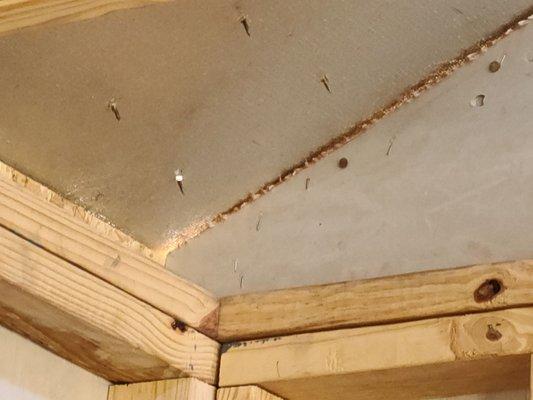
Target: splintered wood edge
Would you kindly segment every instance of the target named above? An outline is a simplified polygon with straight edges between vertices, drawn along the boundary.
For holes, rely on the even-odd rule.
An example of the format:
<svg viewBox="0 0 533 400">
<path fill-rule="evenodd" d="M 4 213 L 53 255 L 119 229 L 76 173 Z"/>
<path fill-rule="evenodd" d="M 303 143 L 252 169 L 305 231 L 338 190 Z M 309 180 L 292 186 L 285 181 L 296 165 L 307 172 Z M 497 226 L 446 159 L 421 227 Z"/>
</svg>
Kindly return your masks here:
<svg viewBox="0 0 533 400">
<path fill-rule="evenodd" d="M 451 269 L 431 271 L 364 280 L 232 296 L 221 299 L 220 320 L 217 340 L 227 342 L 301 333 L 415 320 L 420 319 L 533 305 L 533 260 L 523 260 L 512 262 L 480 265 Z"/>
<path fill-rule="evenodd" d="M 203 382 L 193 378 L 182 378 L 178 379 L 173 379 L 156 381 L 122 385 L 116 385 L 110 386 L 108 394 L 108 400 L 215 400 L 216 388 Z"/>
<path fill-rule="evenodd" d="M 93 274 L 175 318 L 177 324 L 184 323 L 213 337 L 216 333 L 218 320 L 219 301 L 206 290 L 172 273 L 150 259 L 126 247 L 119 241 L 110 239 L 109 234 L 118 235 L 118 231 L 113 228 L 105 229 L 103 223 L 96 223 L 93 215 L 66 201 L 56 194 L 6 166 L 0 164 L 0 225 L 48 251 Z"/>
<path fill-rule="evenodd" d="M 328 376 L 370 374 L 385 370 L 398 370 L 415 367 L 426 368 L 430 372 L 433 365 L 491 359 L 510 356 L 529 356 L 533 351 L 533 307 L 526 307 L 507 310 L 386 325 L 296 335 L 236 343 L 224 346 L 222 352 L 219 383 L 221 387 L 255 384 L 269 389 L 273 383 L 280 382 L 290 386 L 290 381 L 307 380 Z"/>
<path fill-rule="evenodd" d="M 219 343 L 186 326 L 176 327 L 173 318 L 108 283 L 29 242 L 4 228 L 0 228 L 0 322 L 7 327 L 26 336 L 61 356 L 111 381 L 134 382 L 185 376 L 196 377 L 210 383 L 216 382 L 219 348 Z"/>
<path fill-rule="evenodd" d="M 108 13 L 120 10 L 140 7 L 148 5 L 166 2 L 171 0 L 54 0 L 28 1 L 26 0 L 13 0 L 4 5 L 0 1 L 0 35 L 12 33 L 24 28 L 53 23 L 65 23 L 84 20 L 98 17 Z"/>
</svg>

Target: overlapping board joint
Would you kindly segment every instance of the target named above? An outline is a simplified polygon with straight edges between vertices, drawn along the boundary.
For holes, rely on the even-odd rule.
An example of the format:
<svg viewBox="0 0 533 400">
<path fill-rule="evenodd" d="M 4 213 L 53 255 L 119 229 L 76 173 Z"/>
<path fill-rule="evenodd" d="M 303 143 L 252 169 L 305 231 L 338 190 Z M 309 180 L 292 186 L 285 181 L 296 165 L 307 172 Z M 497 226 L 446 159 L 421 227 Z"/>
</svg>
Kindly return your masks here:
<svg viewBox="0 0 533 400">
<path fill-rule="evenodd" d="M 524 389 L 529 386 L 531 357 L 533 350 L 533 260 L 519 261 L 426 272 L 368 280 L 236 296 L 222 299 L 219 338 L 225 341 L 236 338 L 254 339 L 229 343 L 223 346 L 220 367 L 219 385 L 226 387 L 255 384 L 288 400 L 339 399 L 361 400 L 380 399 L 414 399 Z"/>
<path fill-rule="evenodd" d="M 234 314 L 234 318 L 243 328 L 243 336 L 262 337 L 258 339 L 228 343 L 222 349 L 217 400 L 338 399 L 414 399 L 524 389 L 530 385 L 531 354 L 533 350 L 533 261 L 524 261 L 474 266 L 353 282 L 246 295 L 223 299 L 220 316 L 231 315 L 225 307 L 242 310 L 242 315 Z M 283 324 L 283 336 L 271 336 L 252 322 L 270 317 L 271 331 L 280 331 L 278 324 Z M 132 396 L 127 400 L 151 400 L 155 398 Z M 221 318 L 220 332 L 228 328 Z M 211 392 L 205 399 L 215 400 L 215 393 Z M 311 333 L 300 333 L 311 328 Z M 243 308 L 236 308 L 241 301 Z M 357 327 L 346 328 L 346 324 Z"/>
<path fill-rule="evenodd" d="M 220 344 L 209 337 L 216 334 L 219 304 L 217 299 L 203 289 L 172 274 L 137 250 L 123 245 L 121 241 L 113 240 L 75 213 L 71 213 L 76 207 L 65 207 L 65 201 L 57 202 L 58 196 L 4 165 L 0 165 L 0 317 L 0 323 L 26 336 L 63 357 L 113 382 L 133 382 L 187 376 L 195 377 L 211 384 L 216 383 Z"/>
</svg>

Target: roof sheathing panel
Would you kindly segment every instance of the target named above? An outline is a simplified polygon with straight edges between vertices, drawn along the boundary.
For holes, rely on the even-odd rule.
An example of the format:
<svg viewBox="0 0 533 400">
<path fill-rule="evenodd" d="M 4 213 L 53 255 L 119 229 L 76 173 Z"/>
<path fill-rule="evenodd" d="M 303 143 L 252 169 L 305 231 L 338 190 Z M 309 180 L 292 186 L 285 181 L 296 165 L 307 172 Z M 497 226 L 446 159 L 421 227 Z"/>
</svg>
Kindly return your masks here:
<svg viewBox="0 0 533 400">
<path fill-rule="evenodd" d="M 206 232 L 169 256 L 167 267 L 222 296 L 231 294 L 390 275 L 430 269 L 517 259 L 533 258 L 531 236 L 533 192 L 528 184 L 533 178 L 532 100 L 533 84 L 533 28 L 531 24 L 512 33 L 470 64 L 466 65 L 411 103 L 388 115 L 351 142 L 247 206 L 223 223 Z M 504 59 L 498 72 L 491 73 L 488 68 L 491 62 Z M 342 156 L 349 160 L 347 168 L 339 170 L 338 161 Z"/>
<path fill-rule="evenodd" d="M 28 30 L 0 39 L 0 76 L 2 120 L 0 124 L 0 159 L 106 217 L 147 244 L 155 246 L 172 243 L 180 230 L 195 222 L 217 214 L 359 120 L 396 98 L 406 87 L 422 78 L 439 64 L 501 26 L 532 3 L 525 0 L 494 1 L 429 1 L 425 3 L 376 1 L 362 6 L 356 2 L 333 2 L 326 7 L 319 1 L 221 3 L 215 0 L 203 2 L 183 1 L 116 13 L 96 19 L 66 25 Z M 177 167 L 184 171 L 185 196 L 181 195 L 172 175 Z M 107 104 L 114 98 L 122 118 L 118 122 Z M 243 15 L 249 19 L 250 37 L 239 20 Z M 328 78 L 331 94 L 320 81 L 325 74 Z"/>
</svg>

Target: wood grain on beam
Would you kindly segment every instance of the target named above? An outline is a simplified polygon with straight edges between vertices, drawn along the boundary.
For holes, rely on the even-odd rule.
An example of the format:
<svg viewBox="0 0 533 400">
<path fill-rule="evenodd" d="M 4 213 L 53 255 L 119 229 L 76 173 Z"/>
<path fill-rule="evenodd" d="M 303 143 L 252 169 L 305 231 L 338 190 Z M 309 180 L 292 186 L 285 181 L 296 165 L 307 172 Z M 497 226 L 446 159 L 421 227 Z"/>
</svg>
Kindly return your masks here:
<svg viewBox="0 0 533 400">
<path fill-rule="evenodd" d="M 222 355 L 219 385 L 226 386 L 256 384 L 278 395 L 293 400 L 329 400 L 412 399 L 527 388 L 529 377 L 528 365 L 533 346 L 533 308 L 518 308 L 508 310 L 387 325 L 303 334 L 263 340 L 244 342 L 228 345 Z"/>
<path fill-rule="evenodd" d="M 518 306 L 533 305 L 533 260 L 522 261 L 425 272 L 366 280 L 234 296 L 223 298 L 221 304 L 219 334 L 218 339 L 224 342 L 306 332 L 404 321 L 473 312 L 510 308 Z M 493 293 L 497 286 L 492 285 L 500 285 L 499 293 Z"/>
<path fill-rule="evenodd" d="M 114 385 L 109 388 L 108 400 L 215 400 L 216 388 L 203 382 L 193 378 L 174 379 L 122 385 Z"/>
<path fill-rule="evenodd" d="M 76 219 L 87 226 L 96 233 L 105 238 L 127 248 L 132 251 L 156 261 L 163 269 L 166 261 L 166 253 L 159 251 L 154 251 L 105 221 L 90 211 L 66 199 L 42 184 L 32 179 L 15 169 L 0 161 L 0 179 L 4 179 L 11 182 L 34 196 L 54 205 L 65 213 Z"/>
<path fill-rule="evenodd" d="M 218 301 L 205 290 L 165 270 L 153 261 L 109 239 L 53 203 L 46 201 L 4 174 L 0 174 L 0 225 L 70 262 L 99 277 L 196 329 L 209 335 L 214 335 L 218 319 Z"/>
<path fill-rule="evenodd" d="M 59 355 L 109 380 L 116 382 L 133 382 L 187 376 L 196 377 L 210 383 L 216 380 L 219 344 L 189 327 L 176 327 L 173 318 L 104 281 L 35 245 L 4 228 L 0 228 L 0 323 L 40 344 Z"/>
<path fill-rule="evenodd" d="M 216 400 L 283 400 L 283 399 L 268 392 L 264 390 L 257 386 L 242 386 L 238 387 L 219 388 L 217 392 L 217 396 Z"/>
<path fill-rule="evenodd" d="M 139 7 L 155 3 L 160 3 L 168 0 L 2 0 L 0 3 L 0 34 L 3 34 L 27 27 L 53 22 L 59 22 L 63 23 L 93 18 L 118 10 Z"/>
</svg>

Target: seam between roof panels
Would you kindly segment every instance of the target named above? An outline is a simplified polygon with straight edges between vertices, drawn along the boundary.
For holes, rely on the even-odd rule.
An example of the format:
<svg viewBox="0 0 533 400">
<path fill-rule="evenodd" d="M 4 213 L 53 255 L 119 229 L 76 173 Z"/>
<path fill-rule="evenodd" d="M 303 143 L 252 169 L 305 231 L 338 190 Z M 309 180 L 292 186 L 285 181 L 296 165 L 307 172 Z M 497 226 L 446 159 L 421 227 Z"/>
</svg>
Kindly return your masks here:
<svg viewBox="0 0 533 400">
<path fill-rule="evenodd" d="M 440 82 L 462 66 L 471 62 L 508 35 L 526 25 L 529 20 L 533 20 L 533 6 L 510 22 L 502 26 L 487 38 L 464 50 L 456 57 L 441 64 L 427 76 L 407 89 L 397 98 L 384 107 L 375 112 L 369 117 L 360 121 L 340 135 L 335 137 L 312 152 L 305 158 L 284 171 L 277 177 L 265 183 L 257 190 L 249 194 L 224 211 L 213 216 L 202 219 L 181 230 L 164 246 L 168 252 L 181 248 L 189 241 L 207 230 L 224 221 L 230 216 L 269 192 L 276 187 L 345 145 L 372 126 L 381 119 L 417 97 L 422 93 Z"/>
</svg>

